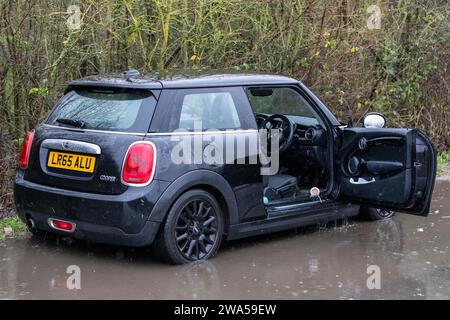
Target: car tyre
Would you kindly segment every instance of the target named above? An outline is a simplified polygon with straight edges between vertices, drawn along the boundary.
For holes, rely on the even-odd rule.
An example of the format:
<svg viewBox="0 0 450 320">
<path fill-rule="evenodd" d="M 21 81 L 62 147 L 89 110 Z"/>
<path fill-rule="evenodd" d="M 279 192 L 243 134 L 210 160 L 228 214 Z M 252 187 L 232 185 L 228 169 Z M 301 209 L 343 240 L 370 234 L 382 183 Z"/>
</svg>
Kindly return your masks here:
<svg viewBox="0 0 450 320">
<path fill-rule="evenodd" d="M 182 194 L 174 203 L 171 208 L 154 244 L 155 253 L 163 260 L 175 264 L 185 264 L 208 259 L 216 253 L 221 243 L 223 235 L 224 225 L 223 213 L 219 204 L 215 197 L 205 190 L 197 189 L 192 189 Z"/>
<path fill-rule="evenodd" d="M 361 207 L 360 210 L 360 215 L 367 220 L 372 221 L 385 220 L 390 219 L 395 215 L 395 211 L 390 209 L 379 208 L 367 207 Z"/>
</svg>

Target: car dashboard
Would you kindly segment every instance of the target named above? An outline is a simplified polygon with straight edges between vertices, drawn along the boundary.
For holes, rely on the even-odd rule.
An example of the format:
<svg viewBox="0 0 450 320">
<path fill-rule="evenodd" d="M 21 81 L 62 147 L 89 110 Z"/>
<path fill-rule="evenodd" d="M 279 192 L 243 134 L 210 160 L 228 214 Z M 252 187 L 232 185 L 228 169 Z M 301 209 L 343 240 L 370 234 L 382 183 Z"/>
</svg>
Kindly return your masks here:
<svg viewBox="0 0 450 320">
<path fill-rule="evenodd" d="M 282 154 L 282 160 L 288 162 L 290 166 L 294 164 L 298 167 L 314 167 L 317 169 L 325 167 L 326 159 L 326 147 L 327 145 L 326 132 L 320 125 L 316 119 L 298 116 L 287 115 L 288 119 L 293 123 L 294 131 L 294 137 L 290 146 Z M 255 116 L 259 129 L 263 121 L 272 114 L 256 114 Z M 274 128 L 281 127 L 281 121 L 279 124 L 275 124 Z"/>
</svg>

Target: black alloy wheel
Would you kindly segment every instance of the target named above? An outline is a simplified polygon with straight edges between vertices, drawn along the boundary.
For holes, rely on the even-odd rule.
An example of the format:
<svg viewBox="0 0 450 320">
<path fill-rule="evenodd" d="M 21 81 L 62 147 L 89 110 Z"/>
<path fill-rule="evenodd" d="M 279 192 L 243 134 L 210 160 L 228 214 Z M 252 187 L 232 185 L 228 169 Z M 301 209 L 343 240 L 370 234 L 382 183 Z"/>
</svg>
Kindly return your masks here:
<svg viewBox="0 0 450 320">
<path fill-rule="evenodd" d="M 183 207 L 178 216 L 176 224 L 175 233 L 176 241 L 178 249 L 185 258 L 193 261 L 202 259 L 209 254 L 214 247 L 214 245 L 218 238 L 218 222 L 217 213 L 209 202 L 204 199 L 196 199 L 194 198 Z"/>
<path fill-rule="evenodd" d="M 176 264 L 185 264 L 208 259 L 216 253 L 221 243 L 223 234 L 224 226 L 223 212 L 218 202 L 214 196 L 205 190 L 199 189 L 192 189 L 182 194 L 173 204 L 154 244 L 155 252 L 164 260 Z"/>
</svg>

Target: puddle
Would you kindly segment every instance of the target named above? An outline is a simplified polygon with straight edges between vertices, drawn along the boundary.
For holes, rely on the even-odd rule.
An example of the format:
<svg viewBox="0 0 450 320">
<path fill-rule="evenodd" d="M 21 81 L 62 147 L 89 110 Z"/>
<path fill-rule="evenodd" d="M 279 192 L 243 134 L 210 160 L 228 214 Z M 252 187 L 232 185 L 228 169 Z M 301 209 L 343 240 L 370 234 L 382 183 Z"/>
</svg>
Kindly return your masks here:
<svg viewBox="0 0 450 320">
<path fill-rule="evenodd" d="M 156 261 L 149 250 L 122 248 L 78 242 L 68 243 L 59 239 L 38 240 L 30 238 L 8 240 L 0 245 L 0 299 L 174 299 L 272 299 L 276 298 L 293 299 L 450 299 L 450 181 L 437 180 L 431 214 L 427 219 L 399 213 L 393 220 L 377 222 L 366 222 L 354 220 L 311 227 L 226 243 L 214 259 L 200 264 L 187 266 L 169 266 Z M 67 268 L 72 265 L 79 266 L 81 273 L 81 290 L 67 290 Z M 381 274 L 381 289 L 368 290 L 367 285 L 367 265 L 379 266 Z"/>
</svg>

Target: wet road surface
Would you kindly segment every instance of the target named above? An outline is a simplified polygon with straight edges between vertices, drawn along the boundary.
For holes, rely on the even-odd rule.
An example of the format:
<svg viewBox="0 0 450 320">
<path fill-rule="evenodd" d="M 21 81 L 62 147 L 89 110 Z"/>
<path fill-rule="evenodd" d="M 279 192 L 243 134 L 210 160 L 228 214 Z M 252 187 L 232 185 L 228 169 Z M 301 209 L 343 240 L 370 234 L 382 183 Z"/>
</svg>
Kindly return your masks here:
<svg viewBox="0 0 450 320">
<path fill-rule="evenodd" d="M 391 221 L 369 222 L 351 220 L 325 226 L 314 226 L 266 236 L 230 242 L 225 244 L 214 259 L 200 264 L 187 266 L 169 266 L 155 260 L 148 250 L 124 248 L 75 242 L 71 244 L 59 239 L 40 240 L 28 237 L 20 239 L 11 239 L 0 243 L 0 299 L 69 299 L 73 298 L 122 299 L 356 299 L 450 299 L 450 181 L 437 180 L 431 214 L 428 218 L 399 214 Z M 81 290 L 68 290 L 66 284 L 69 274 L 65 272 L 70 265 L 79 265 L 81 273 Z M 366 283 L 368 276 L 367 265 L 378 265 L 381 273 L 381 289 L 368 289 Z"/>
</svg>

